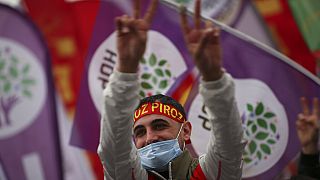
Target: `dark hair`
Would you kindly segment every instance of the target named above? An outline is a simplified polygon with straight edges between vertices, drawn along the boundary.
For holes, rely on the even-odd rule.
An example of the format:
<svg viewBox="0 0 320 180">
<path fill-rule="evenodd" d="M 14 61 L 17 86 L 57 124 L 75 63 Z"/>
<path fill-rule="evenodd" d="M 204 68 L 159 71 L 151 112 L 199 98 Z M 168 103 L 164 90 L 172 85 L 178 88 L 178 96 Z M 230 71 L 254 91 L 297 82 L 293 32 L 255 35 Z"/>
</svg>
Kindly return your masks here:
<svg viewBox="0 0 320 180">
<path fill-rule="evenodd" d="M 186 117 L 186 114 L 184 109 L 182 105 L 174 99 L 172 97 L 161 94 L 157 94 L 152 96 L 146 97 L 140 100 L 140 102 L 136 110 L 140 108 L 141 106 L 142 105 L 147 103 L 160 102 L 167 105 L 171 105 L 181 112 L 184 117 Z"/>
</svg>

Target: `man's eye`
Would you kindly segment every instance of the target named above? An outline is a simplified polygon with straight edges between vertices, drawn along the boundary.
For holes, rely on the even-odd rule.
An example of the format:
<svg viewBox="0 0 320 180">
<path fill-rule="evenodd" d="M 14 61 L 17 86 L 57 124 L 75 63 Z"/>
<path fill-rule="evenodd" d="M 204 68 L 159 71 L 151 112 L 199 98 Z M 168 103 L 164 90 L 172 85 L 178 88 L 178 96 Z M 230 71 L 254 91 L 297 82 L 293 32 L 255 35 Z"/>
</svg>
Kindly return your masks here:
<svg viewBox="0 0 320 180">
<path fill-rule="evenodd" d="M 141 136 L 145 135 L 146 131 L 144 129 L 140 129 L 134 132 L 134 134 L 135 137 L 143 137 Z"/>
</svg>

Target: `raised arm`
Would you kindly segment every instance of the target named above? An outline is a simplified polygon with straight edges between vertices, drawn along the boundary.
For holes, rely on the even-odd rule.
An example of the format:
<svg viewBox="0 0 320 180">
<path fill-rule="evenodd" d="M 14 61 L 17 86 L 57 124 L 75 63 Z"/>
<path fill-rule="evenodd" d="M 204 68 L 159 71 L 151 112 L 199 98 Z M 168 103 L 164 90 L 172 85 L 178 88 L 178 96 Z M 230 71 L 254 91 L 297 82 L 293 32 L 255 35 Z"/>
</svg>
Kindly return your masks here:
<svg viewBox="0 0 320 180">
<path fill-rule="evenodd" d="M 193 58 L 195 64 L 199 70 L 201 74 L 204 81 L 214 81 L 220 79 L 222 76 L 223 72 L 221 68 L 221 49 L 219 39 L 220 30 L 214 26 L 211 22 L 207 21 L 204 28 L 201 27 L 201 18 L 200 11 L 201 1 L 197 0 L 195 5 L 194 22 L 194 28 L 192 28 L 188 25 L 186 12 L 186 8 L 184 7 L 181 8 L 181 25 L 184 36 L 185 41 L 188 49 Z"/>
<path fill-rule="evenodd" d="M 319 127 L 318 122 L 320 119 L 319 99 L 315 98 L 313 100 L 313 109 L 309 108 L 307 100 L 303 97 L 300 101 L 301 101 L 302 112 L 299 114 L 296 122 L 297 132 L 302 148 L 302 152 L 305 154 L 315 154 L 319 151 L 317 146 L 318 140 Z"/>
<path fill-rule="evenodd" d="M 318 98 L 314 98 L 312 104 L 312 108 L 309 108 L 307 99 L 302 96 L 301 101 L 302 112 L 298 115 L 296 123 L 298 137 L 300 141 L 302 147 L 302 151 L 299 162 L 298 167 L 299 175 L 303 175 L 319 179 L 320 177 L 319 148 L 318 150 L 319 131 L 320 111 Z"/>
<path fill-rule="evenodd" d="M 222 70 L 222 60 L 221 49 L 219 39 L 220 32 L 218 28 L 213 27 L 212 23 L 206 22 L 204 28 L 201 28 L 200 8 L 201 2 L 197 0 L 195 5 L 194 18 L 194 27 L 192 28 L 188 25 L 185 8 L 181 8 L 181 24 L 187 46 L 194 60 L 195 65 L 199 70 L 202 76 L 202 80 L 200 84 L 200 93 L 203 97 L 204 103 L 208 110 L 212 126 L 211 135 L 215 137 L 215 141 L 213 144 L 213 138 L 210 139 L 207 154 L 200 159 L 200 164 L 207 179 L 241 179 L 241 162 L 242 154 L 245 144 L 242 140 L 243 134 L 240 117 L 235 100 L 234 82 L 230 75 L 226 73 Z"/>
<path fill-rule="evenodd" d="M 119 72 L 128 73 L 136 73 L 138 69 L 139 61 L 142 57 L 144 53 L 146 48 L 147 38 L 147 33 L 149 29 L 158 4 L 158 0 L 153 0 L 147 11 L 143 17 L 141 17 L 141 0 L 134 0 L 134 8 L 133 12 L 134 14 L 132 17 L 125 15 L 116 18 L 115 23 L 116 21 L 117 35 L 117 48 L 119 56 L 118 62 L 116 67 Z"/>
<path fill-rule="evenodd" d="M 118 60 L 116 64 L 116 68 L 111 77 L 106 89 L 103 91 L 104 100 L 101 123 L 99 147 L 98 148 L 98 153 L 104 168 L 105 179 L 130 179 L 134 176 L 137 179 L 147 179 L 146 171 L 141 166 L 136 150 L 135 146 L 132 142 L 132 137 L 133 115 L 135 109 L 139 102 L 139 98 L 138 94 L 139 90 L 138 76 L 137 72 L 140 60 L 145 52 L 147 39 L 147 33 L 157 6 L 158 0 L 153 0 L 143 18 L 140 17 L 140 0 L 134 0 L 134 16 L 124 15 L 115 19 L 117 35 L 117 40 Z"/>
</svg>

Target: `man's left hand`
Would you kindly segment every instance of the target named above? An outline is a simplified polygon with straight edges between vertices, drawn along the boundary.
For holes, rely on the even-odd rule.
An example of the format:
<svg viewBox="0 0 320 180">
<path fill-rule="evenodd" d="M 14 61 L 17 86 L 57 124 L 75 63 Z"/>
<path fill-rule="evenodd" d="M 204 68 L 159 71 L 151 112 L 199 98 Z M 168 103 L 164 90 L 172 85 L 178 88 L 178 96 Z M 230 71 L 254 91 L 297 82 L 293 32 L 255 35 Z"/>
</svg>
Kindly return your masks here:
<svg viewBox="0 0 320 180">
<path fill-rule="evenodd" d="M 219 40 L 220 32 L 219 28 L 214 28 L 211 22 L 206 22 L 205 27 L 201 28 L 201 0 L 196 0 L 194 16 L 194 28 L 190 28 L 187 21 L 186 8 L 182 7 L 180 14 L 181 18 L 181 24 L 185 40 L 189 51 L 193 57 L 195 64 L 199 70 L 202 76 L 204 81 L 214 81 L 219 79 L 222 77 L 223 71 L 221 67 L 222 66 L 220 42 Z"/>
</svg>

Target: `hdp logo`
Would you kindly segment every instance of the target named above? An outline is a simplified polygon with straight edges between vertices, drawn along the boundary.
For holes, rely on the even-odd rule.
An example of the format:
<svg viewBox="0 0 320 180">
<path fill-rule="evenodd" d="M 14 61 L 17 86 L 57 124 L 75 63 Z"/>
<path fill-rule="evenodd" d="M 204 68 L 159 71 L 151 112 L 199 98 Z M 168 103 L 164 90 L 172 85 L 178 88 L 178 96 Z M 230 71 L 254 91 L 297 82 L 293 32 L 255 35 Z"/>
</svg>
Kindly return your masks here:
<svg viewBox="0 0 320 180">
<path fill-rule="evenodd" d="M 31 98 L 32 96 L 30 89 L 36 83 L 34 79 L 30 76 L 30 64 L 24 64 L 13 54 L 11 54 L 11 49 L 7 47 L 7 48 L 0 50 L 0 87 L 2 87 L 0 91 L 2 95 L 0 98 L 0 109 L 2 113 L 2 118 L 0 115 L 0 129 L 6 126 L 10 126 L 12 121 L 11 117 L 9 116 L 12 111 L 23 97 L 27 98 Z"/>
<path fill-rule="evenodd" d="M 288 139 L 288 122 L 284 108 L 270 88 L 264 83 L 258 80 L 252 79 L 240 80 L 235 80 L 236 94 L 236 98 L 242 121 L 244 133 L 244 138 L 248 142 L 243 155 L 244 164 L 243 169 L 243 177 L 246 178 L 255 176 L 269 170 L 272 166 L 276 164 L 283 154 L 286 148 Z M 192 144 L 196 152 L 200 155 L 206 153 L 207 149 L 206 148 L 210 138 L 210 132 L 212 125 L 206 108 L 203 104 L 203 100 L 199 94 L 194 99 L 190 107 L 188 118 L 191 122 L 194 129 L 191 136 Z"/>
<path fill-rule="evenodd" d="M 0 38 L 0 138 L 2 138 L 16 133 L 22 130 L 32 123 L 38 113 L 44 102 L 45 92 L 46 92 L 45 87 L 44 74 L 34 55 L 24 47 L 17 43 L 7 39 Z"/>
<path fill-rule="evenodd" d="M 154 53 L 152 53 L 148 59 L 143 58 L 141 61 L 141 65 L 143 70 L 141 74 L 141 85 L 140 96 L 143 97 L 161 93 L 161 91 L 166 90 L 168 87 L 170 83 L 174 78 L 172 78 L 172 74 L 170 70 L 170 65 L 167 60 L 163 59 L 158 60 L 158 59 Z"/>
<path fill-rule="evenodd" d="M 256 79 L 242 79 L 235 81 L 236 87 L 236 97 L 241 116 L 244 129 L 244 137 L 248 142 L 243 157 L 244 161 L 243 172 L 243 177 L 252 177 L 267 171 L 276 164 L 285 152 L 287 145 L 289 132 L 288 121 L 284 107 L 272 90 L 272 89 L 263 82 Z"/>
<path fill-rule="evenodd" d="M 159 32 L 151 30 L 148 33 L 148 40 L 146 50 L 143 58 L 140 62 L 140 67 L 139 72 L 141 89 L 139 93 L 141 97 L 144 97 L 160 93 L 166 93 L 174 82 L 175 79 L 186 71 L 187 67 L 182 56 L 176 46 L 165 36 Z M 94 53 L 88 71 L 88 86 L 91 97 L 98 111 L 101 111 L 102 99 L 101 97 L 103 89 L 107 86 L 111 75 L 115 66 L 118 57 L 118 53 L 116 47 L 116 33 L 114 32 L 104 40 Z"/>
<path fill-rule="evenodd" d="M 245 126 L 245 136 L 248 141 L 248 144 L 245 149 L 243 158 L 246 167 L 250 167 L 252 165 L 256 165 L 263 160 L 266 160 L 273 153 L 273 150 L 276 146 L 280 138 L 280 135 L 277 128 L 278 124 L 278 120 L 275 114 L 272 110 L 264 105 L 263 102 L 259 102 L 255 105 L 248 103 L 247 108 L 242 115 L 242 122 Z"/>
</svg>

